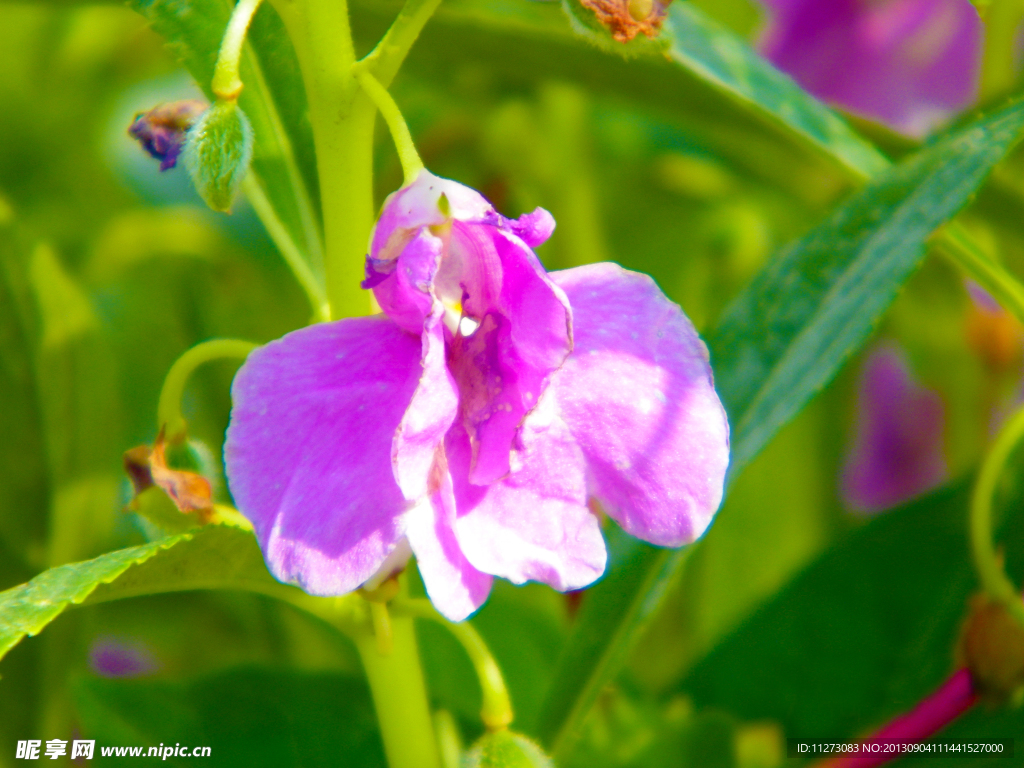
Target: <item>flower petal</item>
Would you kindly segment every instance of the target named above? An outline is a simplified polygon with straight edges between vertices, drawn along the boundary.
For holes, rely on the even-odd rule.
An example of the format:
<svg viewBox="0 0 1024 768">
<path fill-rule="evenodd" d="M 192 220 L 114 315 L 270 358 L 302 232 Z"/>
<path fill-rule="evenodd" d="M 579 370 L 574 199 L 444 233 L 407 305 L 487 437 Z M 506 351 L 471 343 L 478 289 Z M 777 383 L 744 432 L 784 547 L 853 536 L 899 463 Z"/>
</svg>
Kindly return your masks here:
<svg viewBox="0 0 1024 768">
<path fill-rule="evenodd" d="M 414 553 L 427 593 L 435 607 L 451 621 L 461 621 L 477 610 L 487 600 L 493 579 L 472 566 L 461 550 L 453 529 L 455 521 L 455 503 L 451 480 L 443 461 L 444 451 L 438 451 L 439 461 L 434 467 L 431 493 L 407 513 L 407 536 Z"/>
<path fill-rule="evenodd" d="M 605 262 L 553 273 L 550 277 L 565 290 L 573 309 L 575 349 L 551 382 L 561 415 L 586 458 L 590 492 L 600 500 L 608 514 L 632 535 L 662 546 L 680 546 L 702 535 L 720 504 L 729 452 L 728 422 L 714 388 L 706 349 L 681 309 L 665 297 L 651 278 Z"/>
<path fill-rule="evenodd" d="M 973 102 L 975 98 L 981 57 L 982 23 L 971 0 L 890 0 L 870 3 L 859 0 L 785 0 L 771 0 L 764 3 L 773 7 L 774 17 L 759 45 L 766 56 L 813 94 L 863 116 L 880 120 L 906 134 L 919 137 Z"/>
<path fill-rule="evenodd" d="M 587 507 L 583 458 L 574 440 L 545 398 L 530 420 L 523 437 L 523 466 L 519 471 L 489 486 L 473 485 L 468 478 L 471 454 L 468 438 L 458 423 L 450 432 L 446 445 L 458 510 L 455 532 L 465 557 L 478 569 L 520 584 L 530 580 L 543 582 L 563 592 L 587 586 L 603 573 L 606 562 L 606 550 L 597 517 Z"/>
<path fill-rule="evenodd" d="M 446 433 L 455 419 L 458 408 L 458 392 L 453 378 L 446 364 L 444 331 L 436 316 L 422 335 L 421 378 L 393 440 L 392 449 L 394 476 L 407 500 L 415 501 L 429 494 L 428 484 L 438 447 L 443 445 Z"/>
<path fill-rule="evenodd" d="M 225 460 L 230 489 L 240 510 L 252 521 L 269 568 L 279 580 L 297 584 L 314 595 L 339 595 L 355 589 L 375 573 L 402 537 L 400 518 L 407 505 L 393 475 L 392 442 L 421 377 L 422 342 L 381 315 L 310 326 L 294 332 L 251 353 L 232 384 L 233 407 L 225 447 Z"/>
<path fill-rule="evenodd" d="M 474 190 L 456 182 L 436 176 L 424 169 L 414 182 L 390 195 L 385 202 L 371 240 L 371 256 L 379 262 L 395 259 L 410 239 L 416 235 L 420 228 L 443 225 L 450 217 L 462 220 L 481 220 L 494 209 L 484 197 Z"/>
<path fill-rule="evenodd" d="M 369 256 L 366 263 L 367 278 L 363 284 L 364 288 L 373 288 L 375 298 L 384 312 L 402 328 L 411 333 L 418 334 L 422 332 L 430 316 L 440 310 L 433 295 L 432 289 L 444 242 L 425 228 L 413 233 L 403 249 L 396 258 L 381 261 Z"/>
<path fill-rule="evenodd" d="M 482 485 L 492 483 L 516 469 L 512 455 L 514 438 L 527 413 L 535 407 L 552 373 L 563 363 L 572 348 L 571 315 L 568 302 L 561 290 L 551 281 L 534 253 L 517 237 L 488 225 L 455 223 L 450 247 L 466 265 L 464 315 L 479 319 L 480 326 L 469 336 L 458 335 L 452 340 L 451 369 L 459 385 L 461 414 L 473 451 L 469 482 Z"/>
</svg>

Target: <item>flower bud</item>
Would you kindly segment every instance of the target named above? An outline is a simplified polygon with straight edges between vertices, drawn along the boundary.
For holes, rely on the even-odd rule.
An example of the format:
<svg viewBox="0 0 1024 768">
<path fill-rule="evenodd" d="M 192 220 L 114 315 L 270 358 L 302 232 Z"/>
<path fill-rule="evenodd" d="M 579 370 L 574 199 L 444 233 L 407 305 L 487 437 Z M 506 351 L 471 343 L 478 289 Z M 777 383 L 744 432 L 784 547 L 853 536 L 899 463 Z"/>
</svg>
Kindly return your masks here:
<svg viewBox="0 0 1024 768">
<path fill-rule="evenodd" d="M 959 659 L 969 669 L 973 681 L 979 693 L 993 703 L 1001 703 L 1014 698 L 1024 684 L 1024 629 L 1004 605 L 984 595 L 976 595 L 971 599 L 969 615 L 962 630 L 958 652 Z"/>
<path fill-rule="evenodd" d="M 554 768 L 554 764 L 537 745 L 525 737 L 505 730 L 485 734 L 464 757 L 463 768 Z"/>
<path fill-rule="evenodd" d="M 563 0 L 563 7 L 572 21 L 576 31 L 598 43 L 606 40 L 609 34 L 614 41 L 624 44 L 630 42 L 641 33 L 648 38 L 656 38 L 661 28 L 669 0 Z"/>
<path fill-rule="evenodd" d="M 248 170 L 252 155 L 253 143 L 253 132 L 249 120 L 234 101 L 218 101 L 202 115 L 188 133 L 184 151 L 184 160 L 199 194 L 213 210 L 229 212 L 234 197 Z"/>
</svg>

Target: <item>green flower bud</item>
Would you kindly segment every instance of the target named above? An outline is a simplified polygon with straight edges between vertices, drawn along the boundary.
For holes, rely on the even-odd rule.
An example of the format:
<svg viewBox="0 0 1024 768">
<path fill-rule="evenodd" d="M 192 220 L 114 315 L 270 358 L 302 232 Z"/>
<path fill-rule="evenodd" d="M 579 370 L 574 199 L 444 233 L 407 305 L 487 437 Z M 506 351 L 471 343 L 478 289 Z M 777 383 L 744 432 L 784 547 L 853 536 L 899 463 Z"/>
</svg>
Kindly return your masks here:
<svg viewBox="0 0 1024 768">
<path fill-rule="evenodd" d="M 199 117 L 187 134 L 184 151 L 184 160 L 199 194 L 213 210 L 228 212 L 239 187 L 248 170 L 252 155 L 253 143 L 253 131 L 249 120 L 234 101 L 218 101 Z"/>
<path fill-rule="evenodd" d="M 463 768 L 554 768 L 554 764 L 537 745 L 525 737 L 505 729 L 482 736 L 463 758 Z"/>
</svg>

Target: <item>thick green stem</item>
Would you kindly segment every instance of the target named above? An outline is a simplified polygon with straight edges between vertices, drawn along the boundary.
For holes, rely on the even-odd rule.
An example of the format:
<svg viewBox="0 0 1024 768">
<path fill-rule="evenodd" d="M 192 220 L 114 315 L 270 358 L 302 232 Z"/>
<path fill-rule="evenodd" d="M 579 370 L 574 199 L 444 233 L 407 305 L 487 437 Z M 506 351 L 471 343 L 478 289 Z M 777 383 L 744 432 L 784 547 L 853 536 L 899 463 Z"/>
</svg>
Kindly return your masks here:
<svg viewBox="0 0 1024 768">
<path fill-rule="evenodd" d="M 238 0 L 223 38 L 210 89 L 219 99 L 236 100 L 243 87 L 239 74 L 239 62 L 247 30 L 252 18 L 263 0 Z"/>
<path fill-rule="evenodd" d="M 298 56 L 308 100 L 319 174 L 325 241 L 325 263 L 328 301 L 332 318 L 362 315 L 370 310 L 369 297 L 360 285 L 364 275 L 364 259 L 373 221 L 372 170 L 374 106 L 361 90 L 352 73 L 355 57 L 349 25 L 347 3 L 343 0 L 275 0 L 275 5 L 285 24 Z"/>
<path fill-rule="evenodd" d="M 430 601 L 425 599 L 407 599 L 397 598 L 392 605 L 396 616 L 412 616 L 437 622 L 444 626 L 464 648 L 477 673 L 482 692 L 482 703 L 481 718 L 488 730 L 499 730 L 510 724 L 514 718 L 510 700 L 499 666 L 482 638 L 472 625 L 467 622 L 452 623 L 447 620 L 436 611 Z"/>
<path fill-rule="evenodd" d="M 245 358 L 258 345 L 247 341 L 231 339 L 215 339 L 198 344 L 187 351 L 173 364 L 166 377 L 160 395 L 157 412 L 158 428 L 164 430 L 165 439 L 172 443 L 184 436 L 186 425 L 181 413 L 181 400 L 187 381 L 196 368 L 209 361 L 226 358 Z"/>
<path fill-rule="evenodd" d="M 390 768 L 441 768 L 414 631 L 412 617 L 391 617 L 391 652 L 382 656 L 376 639 L 372 633 L 364 633 L 354 639 L 362 660 L 377 713 L 386 754 Z"/>
<path fill-rule="evenodd" d="M 1006 574 L 1001 560 L 996 551 L 992 536 L 992 502 L 996 487 L 1010 454 L 1024 437 L 1024 407 L 1022 407 L 1004 424 L 983 463 L 972 497 L 970 513 L 970 526 L 971 548 L 974 564 L 983 587 L 992 598 L 1003 603 L 1012 615 L 1024 626 L 1024 604 L 1017 589 Z"/>
</svg>

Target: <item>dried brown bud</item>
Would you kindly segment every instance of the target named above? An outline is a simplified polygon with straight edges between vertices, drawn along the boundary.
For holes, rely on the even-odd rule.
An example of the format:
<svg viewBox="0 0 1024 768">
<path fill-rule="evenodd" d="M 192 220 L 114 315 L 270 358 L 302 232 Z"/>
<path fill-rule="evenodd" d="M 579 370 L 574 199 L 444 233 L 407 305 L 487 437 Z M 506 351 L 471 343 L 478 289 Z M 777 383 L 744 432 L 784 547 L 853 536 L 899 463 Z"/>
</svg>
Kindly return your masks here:
<svg viewBox="0 0 1024 768">
<path fill-rule="evenodd" d="M 976 688 L 983 697 L 994 703 L 1002 703 L 1012 698 L 1024 684 L 1024 628 L 1009 611 L 1006 606 L 984 594 L 973 596 L 970 602 L 969 613 L 962 630 L 958 650 L 959 661 L 970 671 Z"/>
<path fill-rule="evenodd" d="M 581 5 L 593 12 L 600 24 L 608 30 L 616 41 L 623 43 L 633 40 L 641 32 L 649 38 L 654 38 L 661 28 L 669 0 L 579 0 Z"/>
<path fill-rule="evenodd" d="M 209 481 L 197 473 L 169 468 L 165 457 L 166 445 L 162 430 L 151 450 L 148 446 L 138 446 L 125 452 L 123 459 L 125 469 L 132 481 L 136 497 L 151 486 L 156 485 L 166 493 L 181 512 L 196 513 L 201 523 L 208 523 L 213 512 L 212 490 Z"/>
</svg>

